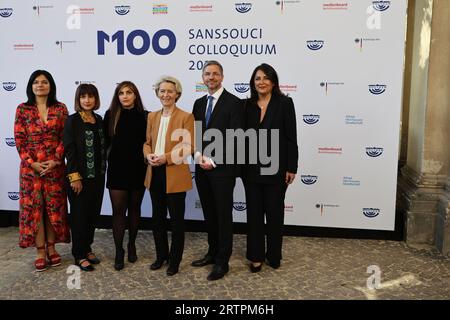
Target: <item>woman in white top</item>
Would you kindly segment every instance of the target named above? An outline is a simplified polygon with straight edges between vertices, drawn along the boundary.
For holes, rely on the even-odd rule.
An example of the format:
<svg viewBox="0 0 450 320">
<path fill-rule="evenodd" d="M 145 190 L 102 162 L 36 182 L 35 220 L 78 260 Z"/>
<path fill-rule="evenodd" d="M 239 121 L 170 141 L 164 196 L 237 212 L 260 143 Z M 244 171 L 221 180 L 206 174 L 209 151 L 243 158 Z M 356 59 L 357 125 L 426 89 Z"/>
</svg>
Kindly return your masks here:
<svg viewBox="0 0 450 320">
<path fill-rule="evenodd" d="M 156 250 L 156 261 L 149 267 L 153 270 L 160 269 L 166 261 L 170 262 L 166 274 L 170 276 L 177 274 L 182 257 L 184 246 L 184 219 L 186 191 L 192 189 L 192 180 L 187 158 L 193 154 L 194 124 L 194 119 L 193 115 L 178 108 L 176 104 L 182 93 L 181 83 L 173 77 L 163 77 L 155 84 L 155 92 L 162 105 L 162 110 L 148 114 L 146 141 L 143 148 L 144 156 L 149 163 L 145 180 L 145 187 L 149 189 L 153 208 L 152 218 L 153 222 L 153 232 Z M 166 219 L 168 210 L 171 221 L 172 243 L 169 251 Z"/>
</svg>

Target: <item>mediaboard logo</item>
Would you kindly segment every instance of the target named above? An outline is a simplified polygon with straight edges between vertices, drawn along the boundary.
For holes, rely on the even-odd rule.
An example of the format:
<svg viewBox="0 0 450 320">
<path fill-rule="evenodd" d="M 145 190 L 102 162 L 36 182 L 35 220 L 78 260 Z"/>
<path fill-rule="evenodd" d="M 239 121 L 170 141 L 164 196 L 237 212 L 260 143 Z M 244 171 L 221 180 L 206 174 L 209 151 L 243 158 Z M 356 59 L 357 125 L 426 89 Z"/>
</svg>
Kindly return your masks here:
<svg viewBox="0 0 450 320">
<path fill-rule="evenodd" d="M 321 154 L 342 154 L 343 150 L 342 147 L 319 147 L 318 149 L 318 153 Z"/>
<path fill-rule="evenodd" d="M 246 202 L 233 202 L 233 208 L 238 211 L 242 211 L 246 210 Z"/>
<path fill-rule="evenodd" d="M 130 11 L 131 7 L 127 5 L 122 5 L 118 6 L 115 6 L 115 12 L 119 15 L 124 16 L 122 15 L 127 15 Z"/>
<path fill-rule="evenodd" d="M 386 90 L 386 85 L 375 84 L 373 85 L 369 85 L 369 92 L 375 95 L 378 95 L 383 94 Z"/>
<path fill-rule="evenodd" d="M 8 195 L 9 199 L 16 201 L 19 200 L 19 192 L 8 192 Z"/>
<path fill-rule="evenodd" d="M 13 8 L 0 8 L 0 16 L 4 18 L 8 18 L 9 17 L 13 14 Z"/>
<path fill-rule="evenodd" d="M 301 179 L 302 183 L 307 185 L 311 185 L 316 183 L 318 179 L 318 176 L 314 175 L 301 175 Z"/>
<path fill-rule="evenodd" d="M 58 40 L 54 42 L 56 43 L 55 44 L 60 47 L 60 52 L 63 52 L 63 45 L 68 44 L 73 44 L 77 42 L 77 41 L 68 40 L 70 41 L 61 40 Z"/>
<path fill-rule="evenodd" d="M 366 147 L 366 154 L 371 157 L 376 157 L 380 156 L 383 152 L 384 151 L 382 147 Z"/>
<path fill-rule="evenodd" d="M 91 7 L 89 8 L 77 8 L 73 10 L 73 14 L 86 15 L 90 15 L 95 14 L 95 8 Z"/>
<path fill-rule="evenodd" d="M 296 92 L 298 91 L 298 87 L 297 85 L 287 84 L 280 84 L 279 86 L 281 91 L 288 96 L 289 96 L 291 92 Z"/>
<path fill-rule="evenodd" d="M 382 12 L 387 10 L 388 9 L 389 9 L 391 1 L 374 1 L 372 2 L 374 10 L 380 11 Z"/>
<path fill-rule="evenodd" d="M 19 44 L 14 44 L 13 46 L 14 50 L 34 50 L 34 44 L 25 44 L 21 43 Z"/>
<path fill-rule="evenodd" d="M 249 83 L 235 83 L 234 85 L 235 91 L 237 91 L 239 93 L 244 93 L 249 91 L 250 89 L 250 87 Z"/>
<path fill-rule="evenodd" d="M 235 3 L 235 8 L 237 12 L 242 13 L 246 13 L 250 11 L 252 7 L 252 3 Z"/>
<path fill-rule="evenodd" d="M 320 115 L 315 115 L 311 114 L 309 115 L 303 115 L 303 120 L 306 124 L 311 125 L 318 123 L 320 118 Z"/>
<path fill-rule="evenodd" d="M 327 0 L 327 2 L 323 4 L 323 10 L 348 10 L 349 6 L 350 5 L 346 2 L 328 2 Z"/>
<path fill-rule="evenodd" d="M 316 51 L 322 49 L 324 45 L 324 41 L 322 40 L 309 40 L 305 43 L 307 43 L 307 47 L 311 50 Z"/>
<path fill-rule="evenodd" d="M 364 215 L 365 216 L 369 218 L 373 218 L 378 216 L 379 215 L 381 210 L 378 208 L 363 208 L 362 211 Z"/>
<path fill-rule="evenodd" d="M 4 90 L 8 91 L 12 91 L 16 89 L 16 82 L 4 82 L 2 83 Z"/>
<path fill-rule="evenodd" d="M 5 138 L 5 141 L 7 145 L 11 147 L 15 147 L 16 146 L 15 139 L 13 138 Z"/>
</svg>

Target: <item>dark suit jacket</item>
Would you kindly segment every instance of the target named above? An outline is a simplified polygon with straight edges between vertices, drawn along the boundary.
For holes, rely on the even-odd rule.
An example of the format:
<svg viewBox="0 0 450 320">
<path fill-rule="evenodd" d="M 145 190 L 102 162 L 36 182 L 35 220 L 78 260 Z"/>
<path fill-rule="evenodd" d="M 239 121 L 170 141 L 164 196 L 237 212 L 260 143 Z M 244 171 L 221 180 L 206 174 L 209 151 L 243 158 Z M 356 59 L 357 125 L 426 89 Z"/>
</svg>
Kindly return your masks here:
<svg viewBox="0 0 450 320">
<path fill-rule="evenodd" d="M 68 117 L 65 123 L 63 136 L 64 150 L 67 163 L 66 170 L 68 175 L 78 172 L 82 178 L 86 178 L 87 167 L 86 152 L 85 125 L 79 113 L 77 112 Z M 102 168 L 97 168 L 101 174 L 105 174 L 106 162 L 106 152 L 104 147 L 102 152 L 100 149 L 98 153 L 102 158 L 100 162 Z M 103 130 L 103 124 L 102 117 L 99 115 L 94 113 L 96 120 L 96 125 L 99 130 Z"/>
<path fill-rule="evenodd" d="M 248 164 L 248 156 L 247 154 L 246 164 L 243 170 L 243 178 L 249 182 L 270 183 L 278 183 L 285 180 L 286 171 L 293 173 L 297 173 L 298 161 L 298 157 L 297 134 L 295 109 L 292 99 L 286 96 L 272 96 L 267 108 L 263 121 L 260 124 L 260 116 L 261 112 L 259 107 L 248 99 L 245 102 L 245 129 L 268 129 L 267 139 L 268 153 L 272 159 L 275 155 L 271 152 L 270 130 L 279 129 L 279 139 L 275 142 L 279 147 L 279 167 L 275 174 L 261 176 L 261 168 L 270 166 L 270 164 L 265 165 L 261 164 L 259 156 L 257 164 Z M 256 146 L 247 144 L 247 152 L 252 150 Z M 258 147 L 262 137 L 258 133 Z"/>
<path fill-rule="evenodd" d="M 223 139 L 223 157 L 216 153 L 210 154 L 212 155 L 204 154 L 205 155 L 213 159 L 217 165 L 217 167 L 209 171 L 202 170 L 199 165 L 196 165 L 196 172 L 200 172 L 200 171 L 213 176 L 236 176 L 240 175 L 239 167 L 234 159 L 234 164 L 226 164 L 226 157 L 228 152 L 230 152 L 230 144 L 227 145 L 226 140 L 226 129 L 242 129 L 244 124 L 243 120 L 244 110 L 242 100 L 225 90 L 224 90 L 216 103 L 207 128 L 206 127 L 205 119 L 207 103 L 207 97 L 206 95 L 196 100 L 192 112 L 196 121 L 202 121 L 202 134 L 207 129 L 214 128 L 221 132 Z M 214 143 L 214 141 L 202 141 L 201 145 L 196 145 L 195 149 L 203 154 L 203 151 L 210 143 Z M 235 149 L 235 159 L 236 157 L 236 147 Z M 200 133 L 196 132 L 196 136 Z"/>
</svg>

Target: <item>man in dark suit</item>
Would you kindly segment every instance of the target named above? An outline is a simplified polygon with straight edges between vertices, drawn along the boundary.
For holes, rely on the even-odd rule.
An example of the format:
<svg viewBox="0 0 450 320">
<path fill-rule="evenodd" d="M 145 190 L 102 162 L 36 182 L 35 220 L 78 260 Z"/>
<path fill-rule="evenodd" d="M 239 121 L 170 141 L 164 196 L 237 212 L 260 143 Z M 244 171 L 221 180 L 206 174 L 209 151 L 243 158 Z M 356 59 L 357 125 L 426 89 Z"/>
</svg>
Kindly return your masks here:
<svg viewBox="0 0 450 320">
<path fill-rule="evenodd" d="M 221 133 L 223 143 L 216 144 L 220 139 L 206 142 L 205 135 L 201 136 L 200 142 L 196 147 L 197 151 L 195 155 L 196 165 L 195 179 L 208 232 L 208 252 L 203 258 L 192 262 L 192 266 L 199 267 L 211 264 L 215 264 L 207 279 L 211 281 L 220 279 L 228 272 L 229 268 L 228 262 L 232 253 L 233 231 L 232 232 L 233 193 L 235 185 L 235 180 L 239 169 L 234 156 L 231 164 L 227 159 L 227 155 L 234 144 L 226 139 L 226 129 L 237 129 L 243 127 L 243 105 L 240 99 L 227 91 L 222 86 L 223 76 L 223 68 L 218 61 L 208 61 L 204 66 L 202 72 L 202 79 L 208 90 L 208 94 L 196 100 L 193 109 L 193 114 L 196 121 L 202 121 L 202 133 L 205 134 L 205 130 L 215 129 L 208 132 Z M 218 148 L 212 148 L 211 142 Z"/>
</svg>

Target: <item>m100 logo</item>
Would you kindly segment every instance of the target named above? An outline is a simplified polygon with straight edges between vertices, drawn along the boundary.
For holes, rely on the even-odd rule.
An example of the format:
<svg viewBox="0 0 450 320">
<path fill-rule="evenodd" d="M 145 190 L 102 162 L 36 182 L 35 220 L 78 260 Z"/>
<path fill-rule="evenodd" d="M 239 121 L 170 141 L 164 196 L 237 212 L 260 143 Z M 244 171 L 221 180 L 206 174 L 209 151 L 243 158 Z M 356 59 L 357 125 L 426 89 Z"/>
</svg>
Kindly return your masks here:
<svg viewBox="0 0 450 320">
<path fill-rule="evenodd" d="M 144 55 L 150 48 L 151 45 L 155 53 L 159 55 L 167 55 L 173 52 L 176 46 L 176 37 L 174 33 L 167 29 L 161 29 L 154 33 L 152 40 L 149 34 L 143 30 L 134 30 L 126 36 L 126 47 L 128 52 L 133 55 Z M 98 55 L 105 55 L 105 42 L 112 43 L 116 42 L 117 50 L 117 55 L 125 55 L 125 33 L 123 30 L 119 30 L 111 36 L 105 32 L 100 30 L 97 33 L 97 45 Z M 141 39 L 142 43 L 140 47 L 136 47 L 135 43 L 135 39 Z M 167 44 L 164 48 L 160 43 L 161 39 L 168 39 Z"/>
</svg>

